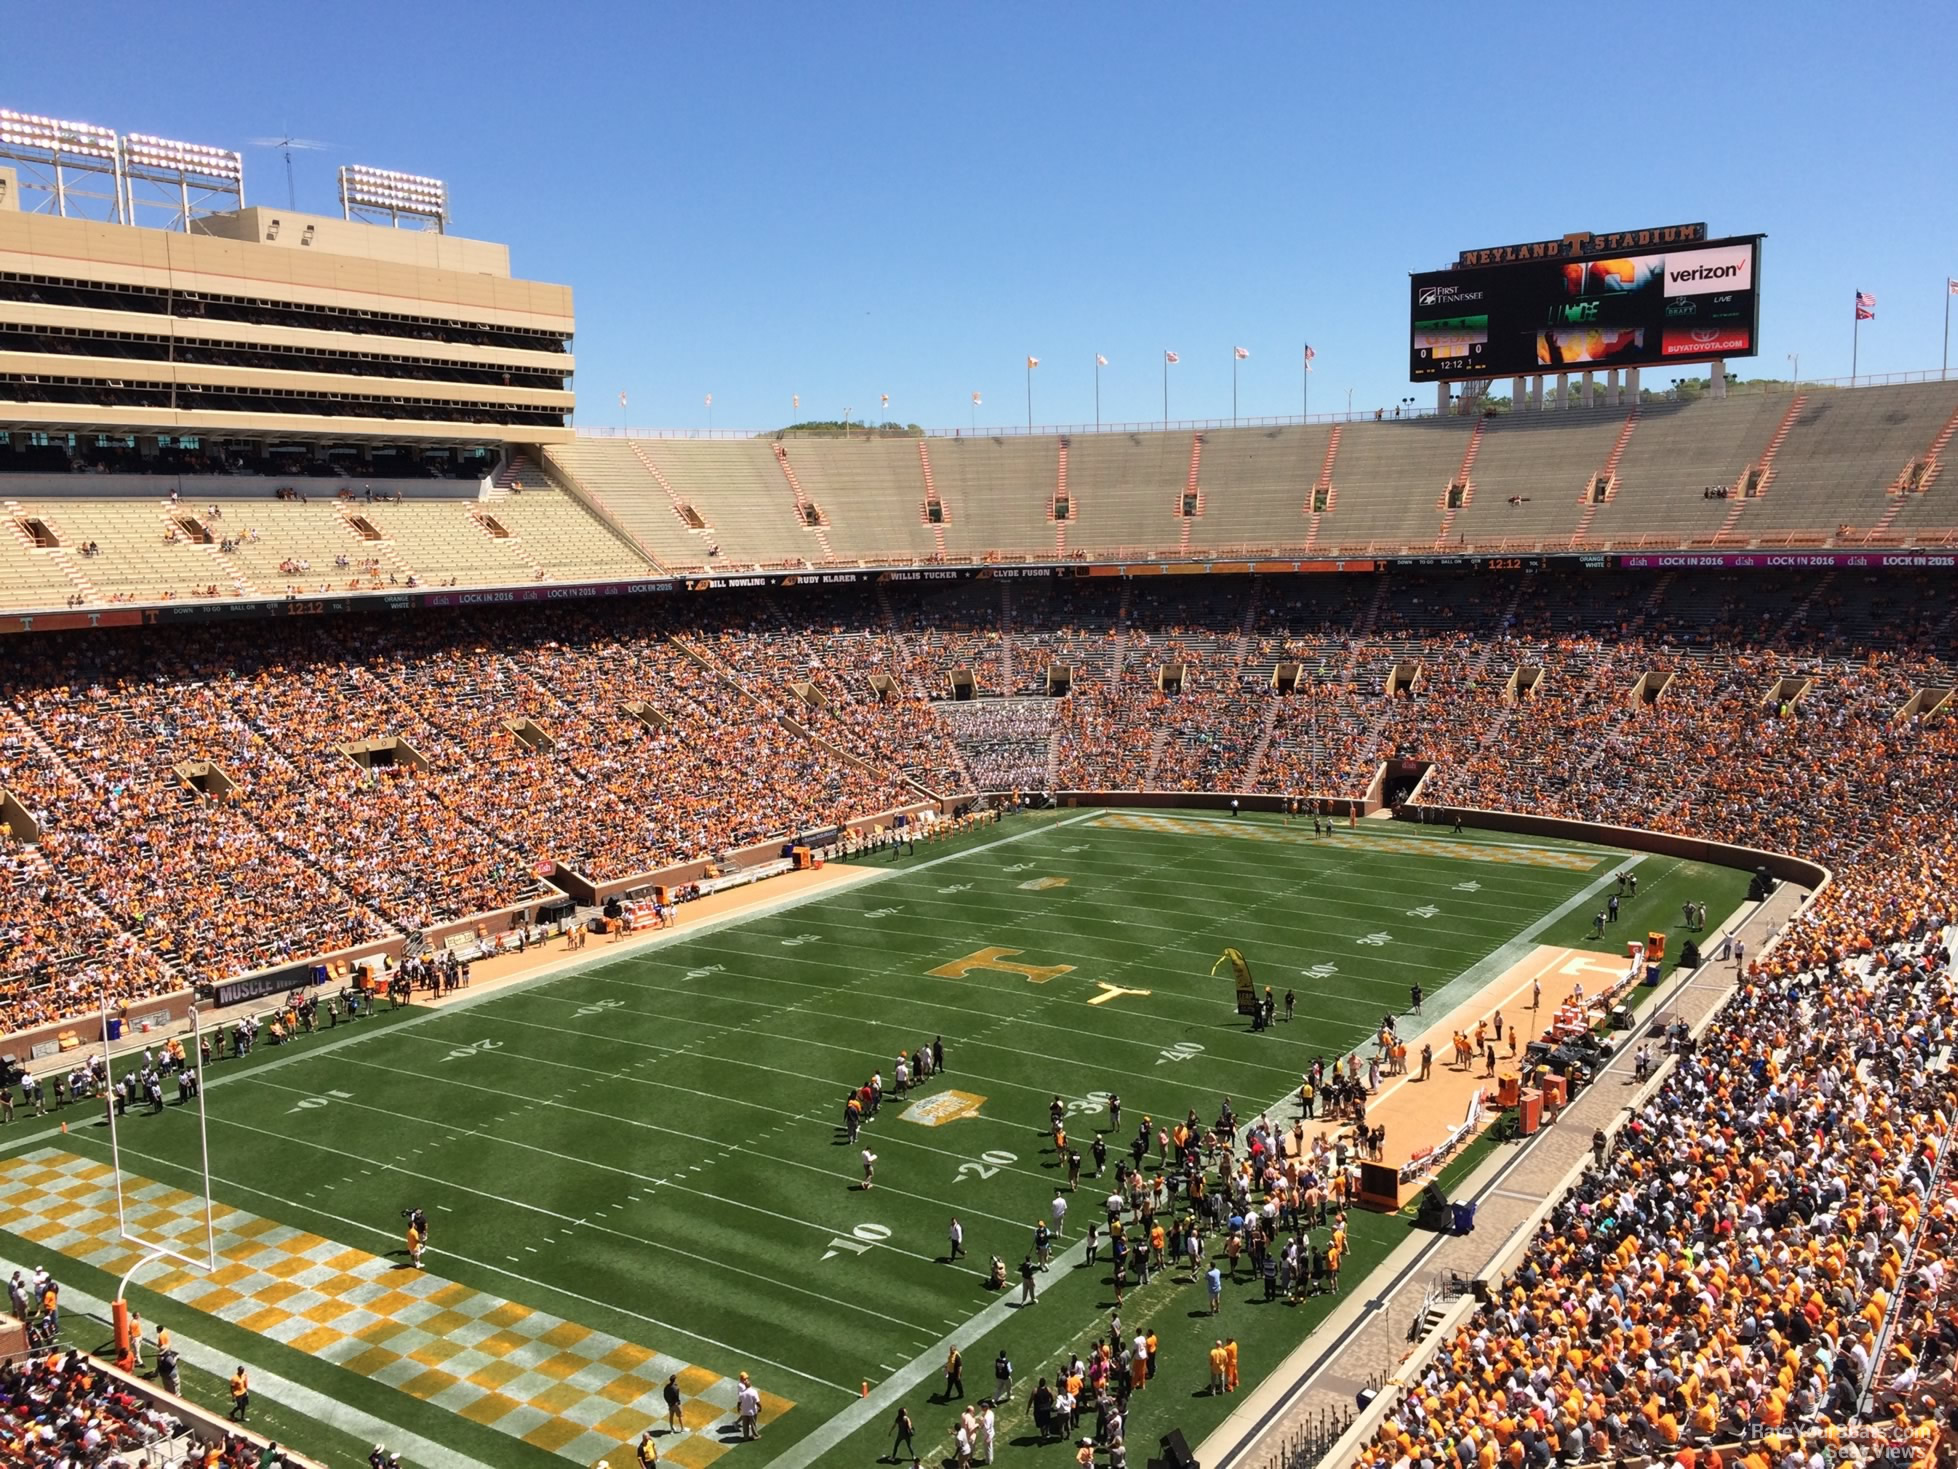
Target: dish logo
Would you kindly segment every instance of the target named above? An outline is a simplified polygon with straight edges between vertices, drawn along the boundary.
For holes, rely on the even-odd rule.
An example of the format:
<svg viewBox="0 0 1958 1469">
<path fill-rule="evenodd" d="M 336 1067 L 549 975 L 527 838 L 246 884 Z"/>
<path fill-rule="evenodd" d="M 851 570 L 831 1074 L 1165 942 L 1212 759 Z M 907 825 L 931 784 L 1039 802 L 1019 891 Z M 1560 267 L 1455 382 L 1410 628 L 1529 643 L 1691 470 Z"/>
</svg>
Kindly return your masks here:
<svg viewBox="0 0 1958 1469">
<path fill-rule="evenodd" d="M 1665 295 L 1669 297 L 1752 290 L 1753 249 L 1750 245 L 1679 253 L 1664 257 Z"/>
</svg>

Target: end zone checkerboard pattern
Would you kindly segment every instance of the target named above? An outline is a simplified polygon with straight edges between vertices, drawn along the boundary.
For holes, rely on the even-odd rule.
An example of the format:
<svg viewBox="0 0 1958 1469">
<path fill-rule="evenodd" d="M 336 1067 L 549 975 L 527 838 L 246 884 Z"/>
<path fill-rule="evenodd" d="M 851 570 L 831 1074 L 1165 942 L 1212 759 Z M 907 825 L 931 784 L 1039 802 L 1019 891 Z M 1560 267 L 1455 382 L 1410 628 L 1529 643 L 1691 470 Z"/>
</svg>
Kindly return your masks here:
<svg viewBox="0 0 1958 1469">
<path fill-rule="evenodd" d="M 662 1390 L 668 1375 L 678 1375 L 687 1432 L 662 1439 L 661 1456 L 688 1469 L 705 1469 L 729 1448 L 719 1431 L 734 1424 L 738 1382 L 634 1343 L 221 1204 L 214 1213 L 220 1269 L 211 1274 L 176 1268 L 143 1282 L 150 1289 L 566 1458 L 590 1463 L 667 1420 Z M 56 1149 L 45 1149 L 0 1163 L 0 1227 L 119 1277 L 147 1253 L 118 1238 L 110 1167 Z M 201 1244 L 203 1200 L 178 1189 L 125 1174 L 133 1228 L 189 1250 Z M 763 1391 L 761 1420 L 768 1424 L 795 1404 Z"/>
<path fill-rule="evenodd" d="M 671 1371 L 688 1397 L 689 1432 L 660 1438 L 661 1458 L 699 1469 L 725 1453 L 739 1370 L 798 1399 L 764 1398 L 765 1442 L 727 1460 L 808 1469 L 869 1463 L 899 1403 L 913 1410 L 925 1450 L 950 1433 L 937 1387 L 950 1343 L 980 1370 L 1002 1349 L 1036 1376 L 1065 1344 L 1085 1349 L 1117 1304 L 1107 1269 L 1056 1268 L 1027 1312 L 985 1289 L 984 1260 L 1019 1261 L 1068 1174 L 1046 1125 L 1056 1096 L 1087 1144 L 1119 1091 L 1131 1120 L 1277 1097 L 1275 1119 L 1313 1058 L 1350 1052 L 1420 983 L 1434 1025 L 1542 943 L 1599 953 L 1584 931 L 1624 852 L 1365 825 L 1328 835 L 1261 816 L 1057 811 L 809 900 L 679 931 L 434 1011 L 415 1010 L 215 1066 L 207 1084 L 224 1266 L 214 1279 L 160 1264 L 130 1285 L 136 1308 L 183 1339 L 367 1419 L 474 1462 L 527 1469 L 625 1458 L 640 1430 L 665 1424 L 659 1388 Z M 0 1142 L 0 1227 L 80 1294 L 109 1295 L 137 1248 L 118 1239 L 100 1116 Z M 1130 1406 L 1130 1441 L 1213 1428 L 1227 1407 L 1183 1387 L 1221 1324 L 1183 1304 L 1192 1287 L 1166 1275 L 1128 1293 L 1122 1316 L 1159 1325 L 1170 1382 Z M 197 1111 L 174 1107 L 124 1124 L 136 1232 L 202 1244 Z M 873 1191 L 839 1122 L 842 1091 L 942 1035 L 948 1067 L 868 1129 L 880 1161 Z M 1272 1306 L 1255 1283 L 1228 1286 L 1221 1305 L 1256 1382 L 1325 1317 L 1330 1294 Z M 1615 934 L 1668 925 L 1686 898 L 1737 898 L 1746 874 L 1646 861 Z M 1211 968 L 1222 945 L 1241 945 L 1261 982 L 1298 990 L 1297 1018 L 1253 1034 Z M 1349 1219 L 1349 1279 L 1356 1282 L 1405 1234 L 1405 1220 L 1363 1213 Z M 403 1268 L 401 1207 L 434 1214 L 430 1277 Z M 1127 1125 L 1108 1137 L 1108 1170 L 1082 1171 L 1077 1228 L 1127 1152 Z M 1004 1463 L 1034 1457 L 1017 1444 L 1019 1403 L 1005 1417 Z M 957 1214 L 971 1263 L 946 1261 L 947 1221 Z"/>
</svg>

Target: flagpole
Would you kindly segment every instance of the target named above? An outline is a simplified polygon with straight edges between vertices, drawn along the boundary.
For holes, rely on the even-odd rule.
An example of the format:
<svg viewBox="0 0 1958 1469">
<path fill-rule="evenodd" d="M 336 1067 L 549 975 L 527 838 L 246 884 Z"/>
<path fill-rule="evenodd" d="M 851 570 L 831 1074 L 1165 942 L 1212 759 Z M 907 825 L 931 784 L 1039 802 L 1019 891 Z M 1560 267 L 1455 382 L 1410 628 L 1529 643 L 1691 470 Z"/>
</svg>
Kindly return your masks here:
<svg viewBox="0 0 1958 1469">
<path fill-rule="evenodd" d="M 1950 320 L 1950 304 L 1954 289 L 1953 281 L 1948 276 L 1945 300 L 1943 359 L 1941 365 L 1941 382 L 1947 377 L 1949 356 Z"/>
<path fill-rule="evenodd" d="M 1233 405 L 1232 424 L 1236 425 L 1238 414 L 1238 357 L 1234 347 L 1232 356 L 1233 368 Z"/>
<path fill-rule="evenodd" d="M 1168 359 L 1166 353 L 1163 360 L 1163 417 L 1165 429 L 1167 429 L 1169 420 L 1168 399 Z"/>
<path fill-rule="evenodd" d="M 1309 360 L 1303 354 L 1310 344 L 1302 344 L 1302 421 L 1309 421 Z"/>
<path fill-rule="evenodd" d="M 1097 353 L 1095 364 L 1094 378 L 1095 424 L 1098 432 L 1100 425 L 1099 390 L 1100 357 Z"/>
<path fill-rule="evenodd" d="M 1852 371 L 1850 385 L 1853 389 L 1855 385 L 1859 355 L 1861 310 L 1860 301 L 1855 312 L 1855 318 L 1852 337 Z"/>
<path fill-rule="evenodd" d="M 1031 376 L 1032 368 L 1030 358 L 1026 370 L 1027 427 L 1030 435 L 1032 428 L 1031 387 Z"/>
</svg>

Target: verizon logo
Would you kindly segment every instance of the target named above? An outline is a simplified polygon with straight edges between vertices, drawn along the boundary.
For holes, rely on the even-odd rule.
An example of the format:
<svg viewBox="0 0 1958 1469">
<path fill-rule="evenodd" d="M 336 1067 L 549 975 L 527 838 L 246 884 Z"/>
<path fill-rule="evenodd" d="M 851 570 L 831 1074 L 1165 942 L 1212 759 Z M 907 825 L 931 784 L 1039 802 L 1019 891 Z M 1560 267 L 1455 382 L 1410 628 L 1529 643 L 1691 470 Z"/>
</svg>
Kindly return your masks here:
<svg viewBox="0 0 1958 1469">
<path fill-rule="evenodd" d="M 1692 296 L 1724 291 L 1752 291 L 1753 249 L 1747 245 L 1675 252 L 1666 258 L 1664 292 L 1667 297 Z"/>
<path fill-rule="evenodd" d="M 1685 269 L 1668 271 L 1668 278 L 1673 284 L 1699 281 L 1729 281 L 1737 279 L 1741 273 L 1741 267 L 1733 264 L 1696 266 Z"/>
</svg>

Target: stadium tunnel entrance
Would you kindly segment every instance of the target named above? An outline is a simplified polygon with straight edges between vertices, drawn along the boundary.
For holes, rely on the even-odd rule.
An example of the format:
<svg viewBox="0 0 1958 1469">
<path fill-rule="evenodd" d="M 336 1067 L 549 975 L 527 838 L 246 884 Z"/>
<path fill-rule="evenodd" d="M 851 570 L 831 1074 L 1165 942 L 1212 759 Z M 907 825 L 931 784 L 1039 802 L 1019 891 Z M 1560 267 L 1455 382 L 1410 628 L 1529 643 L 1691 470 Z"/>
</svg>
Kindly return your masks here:
<svg viewBox="0 0 1958 1469">
<path fill-rule="evenodd" d="M 1434 761 L 1401 755 L 1388 761 L 1384 770 L 1380 795 L 1382 803 L 1390 808 L 1397 808 L 1412 800 L 1428 774 L 1437 767 Z"/>
</svg>

